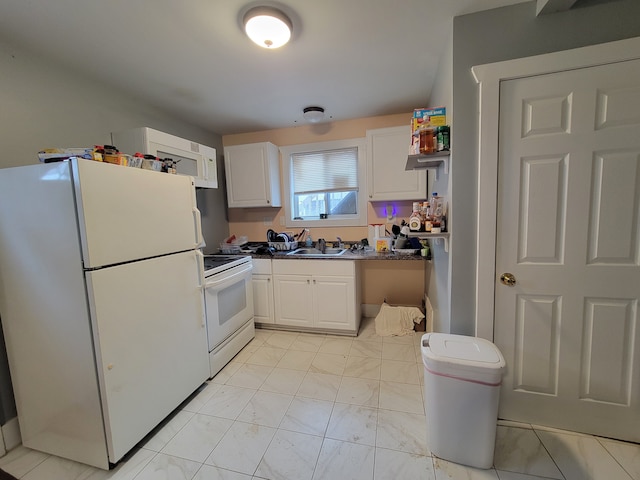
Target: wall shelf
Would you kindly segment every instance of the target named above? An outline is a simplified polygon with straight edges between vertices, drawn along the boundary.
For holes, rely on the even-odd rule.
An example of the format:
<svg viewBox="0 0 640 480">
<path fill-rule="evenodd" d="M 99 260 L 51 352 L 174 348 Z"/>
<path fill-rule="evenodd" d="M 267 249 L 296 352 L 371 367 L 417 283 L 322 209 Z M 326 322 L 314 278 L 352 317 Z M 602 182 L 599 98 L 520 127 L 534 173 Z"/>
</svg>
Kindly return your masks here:
<svg viewBox="0 0 640 480">
<path fill-rule="evenodd" d="M 437 233 L 421 232 L 412 232 L 408 235 L 411 237 L 415 237 L 421 239 L 434 239 L 436 246 L 440 240 L 444 240 L 444 248 L 445 252 L 449 252 L 449 241 L 450 233 L 448 232 Z"/>
<path fill-rule="evenodd" d="M 435 169 L 436 180 L 438 175 L 438 167 L 443 164 L 444 173 L 449 174 L 449 167 L 450 151 L 440 151 L 429 154 L 423 154 L 409 155 L 406 162 L 405 170 L 425 169 L 430 168 Z"/>
</svg>

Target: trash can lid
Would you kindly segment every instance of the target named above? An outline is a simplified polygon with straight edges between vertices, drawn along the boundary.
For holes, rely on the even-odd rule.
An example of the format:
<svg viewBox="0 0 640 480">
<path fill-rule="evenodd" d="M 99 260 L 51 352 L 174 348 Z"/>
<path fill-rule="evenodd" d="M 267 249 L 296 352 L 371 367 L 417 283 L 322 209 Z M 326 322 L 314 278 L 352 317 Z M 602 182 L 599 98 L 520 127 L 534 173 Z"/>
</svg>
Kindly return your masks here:
<svg viewBox="0 0 640 480">
<path fill-rule="evenodd" d="M 421 347 L 424 365 L 429 370 L 434 373 L 456 377 L 462 379 L 482 382 L 492 384 L 499 384 L 505 367 L 505 361 L 499 349 L 491 342 L 482 338 L 451 334 L 429 333 L 422 337 Z"/>
</svg>

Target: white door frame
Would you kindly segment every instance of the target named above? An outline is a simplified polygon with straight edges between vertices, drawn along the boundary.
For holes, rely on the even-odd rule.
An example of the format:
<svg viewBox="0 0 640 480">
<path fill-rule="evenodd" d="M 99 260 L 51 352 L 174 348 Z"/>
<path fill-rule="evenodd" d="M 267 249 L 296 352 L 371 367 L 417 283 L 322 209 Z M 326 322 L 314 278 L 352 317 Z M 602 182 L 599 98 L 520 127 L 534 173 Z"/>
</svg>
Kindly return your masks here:
<svg viewBox="0 0 640 480">
<path fill-rule="evenodd" d="M 505 80 L 557 72 L 630 60 L 640 59 L 640 36 L 630 39 L 518 59 L 472 67 L 472 72 L 479 87 L 479 154 L 478 177 L 476 265 L 475 320 L 475 335 L 493 341 L 494 319 L 494 304 L 496 280 L 495 264 L 498 176 L 498 159 L 499 103 L 500 83 Z"/>
</svg>

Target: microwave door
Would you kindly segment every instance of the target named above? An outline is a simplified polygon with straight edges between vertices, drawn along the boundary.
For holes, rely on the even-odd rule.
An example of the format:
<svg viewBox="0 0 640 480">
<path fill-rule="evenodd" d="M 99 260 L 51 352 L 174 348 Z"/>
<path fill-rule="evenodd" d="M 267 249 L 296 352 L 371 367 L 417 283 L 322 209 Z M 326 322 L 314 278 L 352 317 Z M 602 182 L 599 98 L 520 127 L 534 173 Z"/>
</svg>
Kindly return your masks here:
<svg viewBox="0 0 640 480">
<path fill-rule="evenodd" d="M 170 158 L 176 162 L 176 174 L 187 175 L 194 177 L 199 177 L 198 167 L 198 163 L 197 159 L 193 158 L 189 158 L 179 155 L 173 154 L 169 152 L 163 151 L 159 149 L 156 155 L 161 159 Z"/>
</svg>

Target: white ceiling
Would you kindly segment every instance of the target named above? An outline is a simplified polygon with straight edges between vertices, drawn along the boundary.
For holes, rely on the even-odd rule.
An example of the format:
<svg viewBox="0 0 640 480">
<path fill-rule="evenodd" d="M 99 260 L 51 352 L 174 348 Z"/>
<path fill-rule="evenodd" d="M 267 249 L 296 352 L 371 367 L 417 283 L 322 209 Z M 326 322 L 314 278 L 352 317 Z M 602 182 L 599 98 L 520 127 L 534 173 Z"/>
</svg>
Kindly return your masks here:
<svg viewBox="0 0 640 480">
<path fill-rule="evenodd" d="M 8 43 L 45 55 L 61 65 L 101 79 L 195 124 L 220 134 L 227 134 L 293 126 L 303 123 L 302 108 L 312 105 L 324 106 L 327 116 L 335 120 L 407 112 L 427 105 L 440 56 L 445 48 L 454 16 L 519 3 L 526 0 L 286 0 L 280 2 L 244 0 L 10 0 L 0 2 L 0 34 Z M 241 31 L 239 15 L 247 6 L 259 5 L 279 5 L 292 19 L 294 30 L 292 41 L 281 49 L 269 51 L 254 45 Z"/>
</svg>

